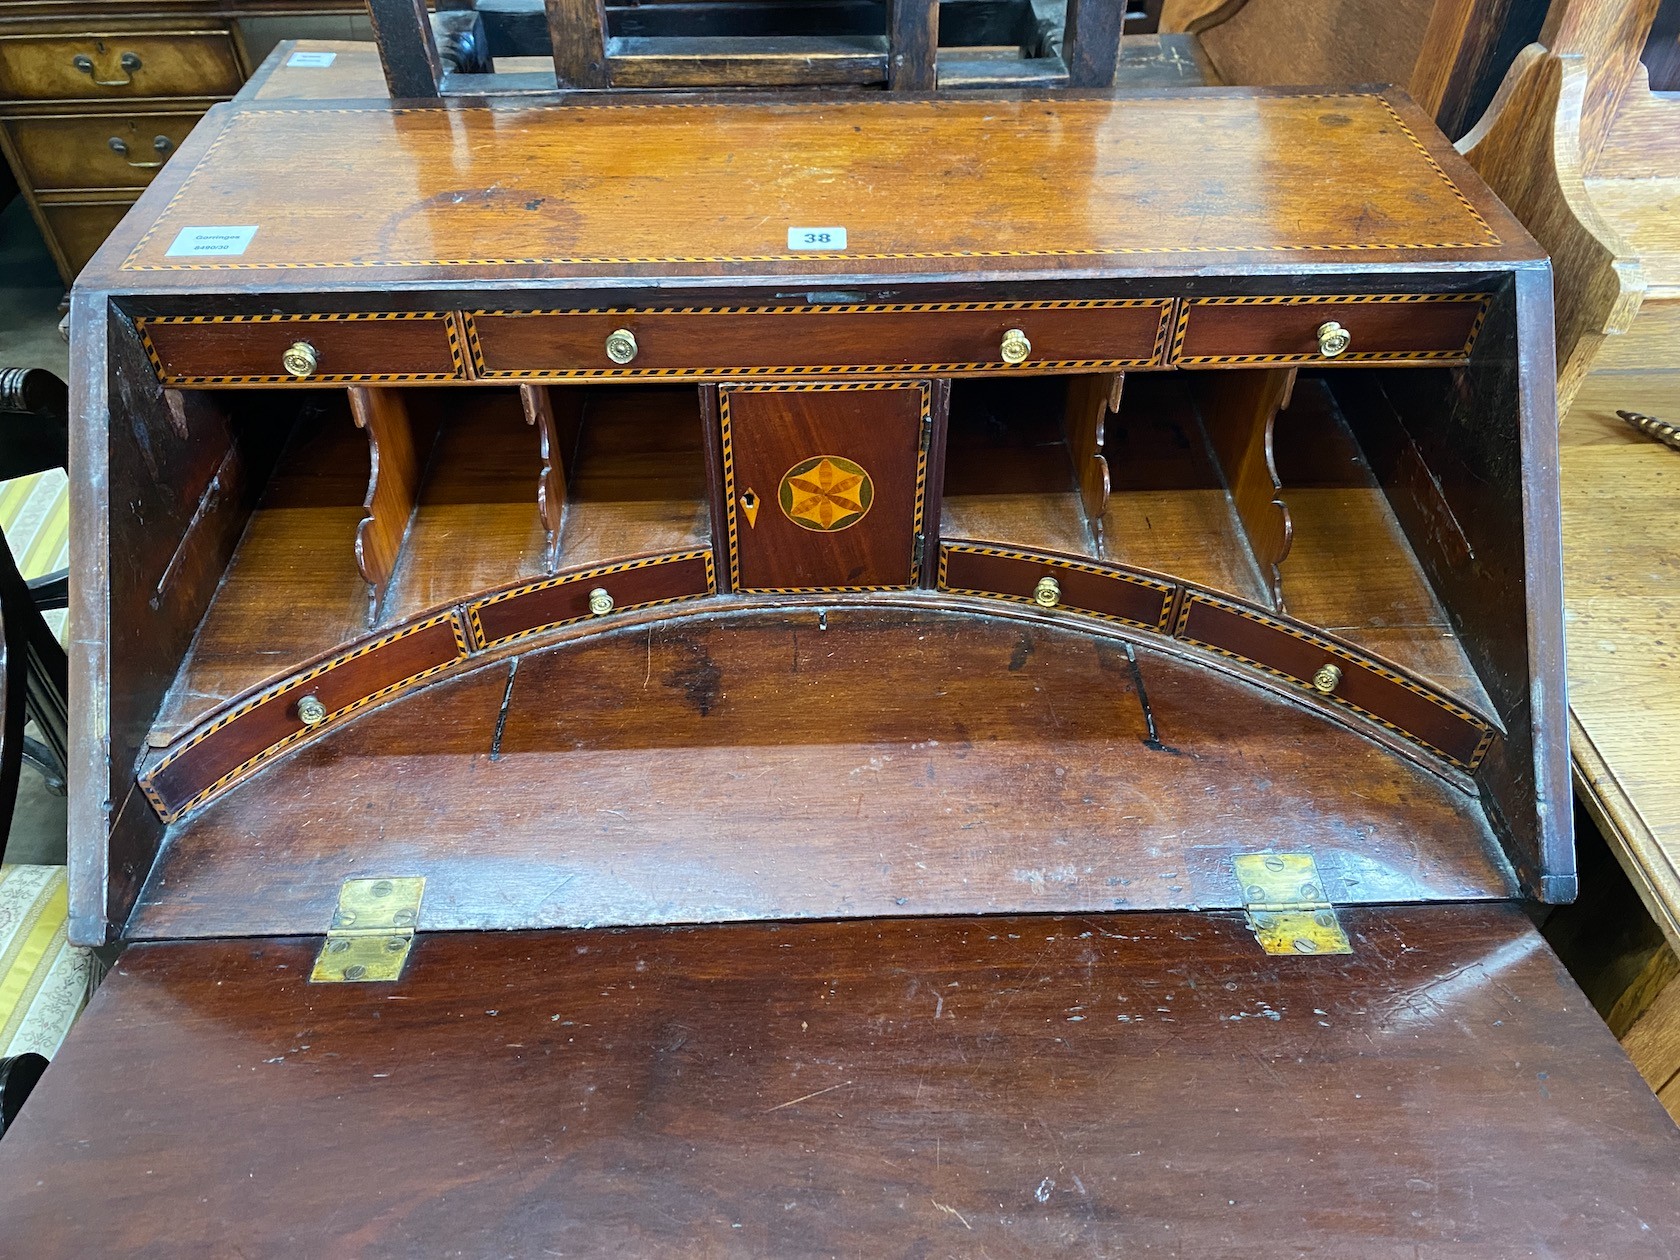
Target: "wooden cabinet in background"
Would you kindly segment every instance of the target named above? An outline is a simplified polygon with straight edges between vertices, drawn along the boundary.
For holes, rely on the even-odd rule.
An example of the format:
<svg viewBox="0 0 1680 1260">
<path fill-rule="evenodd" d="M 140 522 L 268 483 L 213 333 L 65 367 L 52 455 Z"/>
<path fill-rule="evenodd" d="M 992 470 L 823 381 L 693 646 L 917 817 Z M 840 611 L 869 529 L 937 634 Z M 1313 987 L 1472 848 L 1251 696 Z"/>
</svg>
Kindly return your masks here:
<svg viewBox="0 0 1680 1260">
<path fill-rule="evenodd" d="M 33 3 L 26 0 L 0 0 L 0 148 L 38 223 L 67 287 L 209 106 L 232 97 L 278 39 L 289 36 L 364 38 L 369 34 L 365 5 L 357 0 L 201 0 L 121 0 L 117 3 Z"/>
</svg>

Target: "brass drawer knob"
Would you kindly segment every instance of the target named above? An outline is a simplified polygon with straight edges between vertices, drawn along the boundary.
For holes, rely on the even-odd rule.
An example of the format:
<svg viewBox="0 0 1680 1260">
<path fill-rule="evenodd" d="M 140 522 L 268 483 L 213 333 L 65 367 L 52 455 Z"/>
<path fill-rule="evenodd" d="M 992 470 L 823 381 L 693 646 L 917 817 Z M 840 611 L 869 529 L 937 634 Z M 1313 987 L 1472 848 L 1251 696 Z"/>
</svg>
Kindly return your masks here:
<svg viewBox="0 0 1680 1260">
<path fill-rule="evenodd" d="M 1045 608 L 1053 608 L 1059 605 L 1061 594 L 1060 586 L 1056 578 L 1047 575 L 1041 578 L 1034 588 L 1033 599 L 1038 606 Z"/>
<path fill-rule="evenodd" d="M 281 362 L 286 372 L 294 378 L 306 378 L 314 375 L 318 367 L 318 356 L 314 347 L 306 341 L 299 341 L 294 343 L 283 352 Z"/>
<path fill-rule="evenodd" d="M 1003 335 L 1000 348 L 1003 361 L 1010 364 L 1019 364 L 1026 360 L 1031 351 L 1031 343 L 1024 331 L 1018 328 L 1013 328 L 1006 331 Z"/>
<path fill-rule="evenodd" d="M 1312 680 L 1312 685 L 1320 694 L 1329 695 L 1335 692 L 1342 679 L 1342 671 L 1337 665 L 1327 663 L 1321 666 L 1314 674 Z"/>
<path fill-rule="evenodd" d="M 300 699 L 297 705 L 298 716 L 306 729 L 313 729 L 321 725 L 327 718 L 328 712 L 321 700 L 315 694 L 307 694 Z"/>
<path fill-rule="evenodd" d="M 597 616 L 603 616 L 611 612 L 614 607 L 614 602 L 612 597 L 606 589 L 597 587 L 589 592 L 588 603 L 590 614 Z"/>
<path fill-rule="evenodd" d="M 1317 338 L 1321 356 L 1328 358 L 1335 358 L 1346 352 L 1351 343 L 1351 333 L 1338 322 L 1332 320 L 1324 322 L 1317 328 Z"/>
<path fill-rule="evenodd" d="M 637 357 L 639 346 L 633 332 L 627 329 L 619 328 L 609 334 L 605 342 L 606 355 L 612 362 L 622 365 L 629 363 Z"/>
</svg>

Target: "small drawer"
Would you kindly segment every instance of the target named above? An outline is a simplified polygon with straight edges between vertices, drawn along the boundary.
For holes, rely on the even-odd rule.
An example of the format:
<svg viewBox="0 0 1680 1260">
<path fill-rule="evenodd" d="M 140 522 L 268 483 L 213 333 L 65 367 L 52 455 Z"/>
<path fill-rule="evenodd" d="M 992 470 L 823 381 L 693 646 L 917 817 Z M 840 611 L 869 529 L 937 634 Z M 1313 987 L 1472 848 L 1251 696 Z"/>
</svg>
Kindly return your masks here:
<svg viewBox="0 0 1680 1260">
<path fill-rule="evenodd" d="M 203 113 L 181 113 L 111 114 L 14 118 L 5 122 L 29 185 L 38 191 L 144 188 L 173 153 L 177 151 Z"/>
<path fill-rule="evenodd" d="M 1173 361 L 1179 365 L 1342 364 L 1373 362 L 1449 362 L 1463 360 L 1470 354 L 1489 302 L 1487 294 L 1410 294 L 1324 297 L 1219 297 L 1186 299 L 1181 308 L 1173 345 Z"/>
<path fill-rule="evenodd" d="M 452 612 L 419 621 L 309 669 L 240 704 L 184 738 L 155 767 L 140 777 L 140 785 L 161 817 L 168 822 L 199 805 L 308 736 L 328 728 L 370 704 L 466 658 L 467 648 L 461 623 Z M 305 721 L 312 709 L 318 715 L 312 723 Z"/>
<path fill-rule="evenodd" d="M 63 255 L 69 275 L 73 278 L 86 264 L 134 204 L 132 198 L 118 200 L 41 202 L 40 209 L 59 252 Z"/>
<path fill-rule="evenodd" d="M 1059 610 L 1075 612 L 1146 629 L 1166 631 L 1175 589 L 1173 583 L 1110 565 L 1101 565 L 1067 557 L 965 541 L 943 542 L 940 553 L 939 588 L 950 593 L 990 596 L 1038 606 L 1048 612 Z"/>
<path fill-rule="evenodd" d="M 1307 630 L 1198 592 L 1186 592 L 1175 627 L 1175 637 L 1257 667 L 1299 685 L 1302 689 L 1355 710 L 1466 769 L 1474 769 L 1484 757 L 1495 733 L 1490 724 L 1393 668 Z"/>
<path fill-rule="evenodd" d="M 469 603 L 467 611 L 475 641 L 481 647 L 492 647 L 568 624 L 607 617 L 622 612 L 707 596 L 716 592 L 713 552 L 709 549 L 644 558 L 565 574 L 498 593 Z"/>
<path fill-rule="evenodd" d="M 16 35 L 0 38 L 0 98 L 14 100 L 92 100 L 141 97 L 231 97 L 244 81 L 231 32 L 224 30 L 95 34 Z"/>
<path fill-rule="evenodd" d="M 453 318 L 444 313 L 403 313 L 303 316 L 200 316 L 142 318 L 136 321 L 160 381 L 165 385 L 393 383 L 453 380 L 463 376 L 462 354 Z M 301 368 L 313 363 L 313 369 L 298 374 L 288 369 L 288 362 Z"/>
<path fill-rule="evenodd" d="M 633 377 L 736 378 L 815 373 L 875 375 L 970 371 L 1021 372 L 1151 366 L 1163 361 L 1171 303 L 1169 299 L 1030 303 L 977 303 L 525 312 L 468 312 L 468 334 L 478 376 L 505 379 L 603 379 Z"/>
</svg>

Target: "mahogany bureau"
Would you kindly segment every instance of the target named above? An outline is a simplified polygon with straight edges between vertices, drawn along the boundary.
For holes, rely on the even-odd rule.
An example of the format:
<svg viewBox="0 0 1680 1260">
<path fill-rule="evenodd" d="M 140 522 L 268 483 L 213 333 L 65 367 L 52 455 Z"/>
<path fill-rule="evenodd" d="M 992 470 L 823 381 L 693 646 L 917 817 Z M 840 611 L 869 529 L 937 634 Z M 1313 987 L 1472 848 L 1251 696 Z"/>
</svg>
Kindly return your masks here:
<svg viewBox="0 0 1680 1260">
<path fill-rule="evenodd" d="M 1550 277 L 1544 256 L 1411 104 L 1393 92 L 597 100 L 240 102 L 212 109 L 75 289 L 72 920 L 78 940 L 127 948 L 0 1153 L 0 1218 L 32 1255 L 990 1254 L 1666 1255 L 1680 1236 L 1680 1138 L 1520 908 L 1575 895 L 1563 691 Z"/>
</svg>

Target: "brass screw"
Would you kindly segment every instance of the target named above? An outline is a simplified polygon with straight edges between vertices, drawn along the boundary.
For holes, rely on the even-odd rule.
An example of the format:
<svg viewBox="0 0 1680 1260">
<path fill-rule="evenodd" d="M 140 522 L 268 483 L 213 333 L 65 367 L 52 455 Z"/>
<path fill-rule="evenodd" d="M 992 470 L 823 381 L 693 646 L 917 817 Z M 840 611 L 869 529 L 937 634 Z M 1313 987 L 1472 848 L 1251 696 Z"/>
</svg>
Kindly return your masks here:
<svg viewBox="0 0 1680 1260">
<path fill-rule="evenodd" d="M 350 946 L 350 941 L 342 939 L 335 939 L 329 943 L 328 950 L 333 953 L 341 953 L 347 951 Z"/>
<path fill-rule="evenodd" d="M 371 894 L 376 897 L 381 897 L 388 896 L 394 888 L 389 880 L 381 880 L 373 884 L 370 890 Z"/>
<path fill-rule="evenodd" d="M 405 946 L 405 941 L 401 938 L 391 938 L 386 941 L 385 948 L 387 952 L 395 953 L 401 951 Z"/>
<path fill-rule="evenodd" d="M 328 710 L 315 694 L 307 694 L 300 699 L 297 705 L 297 712 L 299 719 L 307 729 L 312 729 L 322 724 L 328 716 Z"/>
<path fill-rule="evenodd" d="M 364 977 L 366 973 L 366 969 L 364 965 L 358 964 L 354 964 L 344 970 L 343 975 L 346 980 L 358 980 Z"/>
<path fill-rule="evenodd" d="M 1304 938 L 1297 938 L 1292 942 L 1292 946 L 1298 953 L 1309 954 L 1317 952 L 1317 944 L 1312 939 Z"/>
<path fill-rule="evenodd" d="M 1312 677 L 1312 685 L 1320 694 L 1327 695 L 1334 693 L 1342 679 L 1342 672 L 1338 666 L 1327 663 L 1319 668 Z"/>
<path fill-rule="evenodd" d="M 588 598 L 588 606 L 591 614 L 597 616 L 603 616 L 611 612 L 614 607 L 614 601 L 607 589 L 598 587 L 590 591 Z"/>
<path fill-rule="evenodd" d="M 1059 605 L 1061 593 L 1059 583 L 1056 578 L 1048 575 L 1040 578 L 1034 589 L 1033 600 L 1038 606 L 1049 609 Z"/>
</svg>

